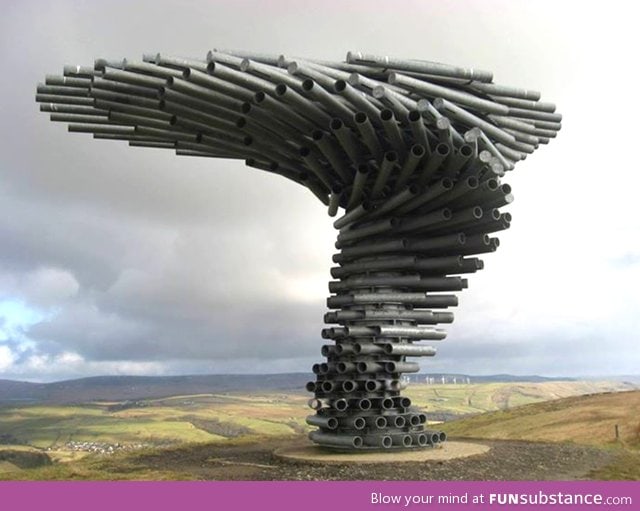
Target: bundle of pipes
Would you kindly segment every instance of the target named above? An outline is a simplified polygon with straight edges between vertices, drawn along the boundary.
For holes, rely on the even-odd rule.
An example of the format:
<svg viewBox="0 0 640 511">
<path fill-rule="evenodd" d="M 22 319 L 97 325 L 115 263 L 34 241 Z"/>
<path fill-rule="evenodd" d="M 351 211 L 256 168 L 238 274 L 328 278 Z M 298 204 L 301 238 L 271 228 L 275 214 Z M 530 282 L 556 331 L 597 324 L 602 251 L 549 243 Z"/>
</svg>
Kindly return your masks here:
<svg viewBox="0 0 640 511">
<path fill-rule="evenodd" d="M 419 370 L 418 364 L 406 361 L 407 356 L 434 356 L 436 348 L 416 344 L 421 340 L 441 341 L 446 333 L 434 325 L 453 322 L 453 313 L 438 310 L 457 305 L 456 292 L 468 287 L 461 275 L 482 269 L 484 262 L 473 255 L 495 251 L 500 241 L 488 235 L 509 227 L 512 216 L 499 210 L 513 200 L 510 187 L 500 179 L 542 144 L 556 136 L 562 121 L 553 104 L 541 102 L 539 92 L 494 84 L 490 72 L 419 60 L 407 60 L 348 52 L 345 63 L 213 49 L 202 60 L 154 54 L 137 61 L 97 59 L 92 67 L 65 66 L 63 76 L 47 76 L 44 84 L 38 86 L 36 100 L 53 121 L 69 122 L 68 131 L 94 134 L 93 138 L 125 140 L 132 146 L 174 149 L 177 155 L 243 159 L 248 166 L 283 176 L 307 187 L 335 216 L 341 207 L 346 211 L 333 224 L 339 230 L 330 293 L 325 323 L 340 325 L 322 330 L 322 337 L 335 341 L 322 347 L 326 362 L 312 366 L 317 378 L 306 386 L 314 395 L 309 404 L 317 412 L 306 421 L 319 429 L 309 436 L 320 445 L 341 449 L 422 448 L 445 440 L 444 433 L 425 430 L 426 417 L 399 393 L 404 386 L 402 374 Z"/>
</svg>

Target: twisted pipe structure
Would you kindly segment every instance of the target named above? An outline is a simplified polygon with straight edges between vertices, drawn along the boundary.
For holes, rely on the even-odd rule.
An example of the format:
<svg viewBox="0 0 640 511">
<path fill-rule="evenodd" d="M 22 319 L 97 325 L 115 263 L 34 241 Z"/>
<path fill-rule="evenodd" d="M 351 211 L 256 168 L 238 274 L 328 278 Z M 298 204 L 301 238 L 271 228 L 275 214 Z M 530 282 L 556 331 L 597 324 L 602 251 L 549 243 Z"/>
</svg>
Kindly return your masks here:
<svg viewBox="0 0 640 511">
<path fill-rule="evenodd" d="M 345 62 L 332 62 L 213 49 L 204 60 L 146 54 L 141 61 L 96 59 L 93 66 L 65 66 L 63 76 L 47 76 L 44 84 L 38 86 L 36 100 L 53 121 L 68 122 L 68 131 L 92 134 L 94 138 L 125 140 L 132 146 L 172 149 L 181 156 L 241 159 L 250 167 L 277 174 L 303 185 L 328 207 L 330 217 L 345 209 L 334 225 L 338 233 L 326 313 L 321 337 L 331 341 L 320 348 L 326 361 L 312 366 L 316 377 L 306 388 L 315 395 L 308 404 L 316 413 L 307 417 L 307 423 L 318 428 L 309 437 L 319 445 L 340 449 L 401 449 L 430 447 L 446 439 L 446 434 L 426 428 L 426 417 L 402 394 L 404 373 L 418 372 L 420 366 L 406 357 L 434 356 L 437 349 L 420 341 L 440 342 L 447 333 L 436 325 L 453 322 L 453 314 L 445 309 L 458 305 L 455 293 L 467 287 L 465 275 L 483 268 L 479 254 L 496 251 L 500 241 L 490 234 L 509 228 L 512 215 L 499 209 L 513 201 L 510 186 L 500 180 L 516 163 L 556 136 L 562 121 L 553 104 L 540 102 L 539 92 L 494 84 L 490 72 L 425 61 L 401 59 L 349 52 Z"/>
</svg>

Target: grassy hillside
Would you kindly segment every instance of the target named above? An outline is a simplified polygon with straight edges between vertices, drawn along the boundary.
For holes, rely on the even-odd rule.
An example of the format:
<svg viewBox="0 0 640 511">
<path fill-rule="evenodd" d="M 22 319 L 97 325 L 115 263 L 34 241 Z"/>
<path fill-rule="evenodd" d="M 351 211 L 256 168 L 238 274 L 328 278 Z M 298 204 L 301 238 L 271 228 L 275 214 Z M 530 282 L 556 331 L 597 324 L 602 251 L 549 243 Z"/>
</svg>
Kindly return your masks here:
<svg viewBox="0 0 640 511">
<path fill-rule="evenodd" d="M 609 393 L 573 397 L 522 406 L 514 409 L 498 411 L 447 423 L 443 427 L 450 435 L 498 439 L 515 439 L 558 442 L 567 441 L 595 445 L 600 445 L 615 442 L 615 425 L 619 425 L 620 439 L 630 446 L 637 446 L 640 442 L 640 390 L 631 392 Z"/>
<path fill-rule="evenodd" d="M 545 382 L 489 383 L 430 385 L 422 384 L 409 386 L 404 393 L 411 398 L 413 403 L 428 412 L 460 415 L 484 413 L 488 411 L 503 410 L 528 404 L 587 394 L 628 390 L 630 386 L 617 382 L 579 381 L 553 381 Z"/>
<path fill-rule="evenodd" d="M 523 406 L 515 409 L 492 412 L 443 424 L 443 428 L 449 435 L 467 437 L 491 439 L 511 439 L 552 442 L 570 442 L 615 448 L 616 456 L 612 463 L 591 473 L 589 478 L 607 480 L 640 480 L 640 391 L 630 391 L 573 397 Z M 619 438 L 616 439 L 615 426 L 618 426 Z"/>
</svg>

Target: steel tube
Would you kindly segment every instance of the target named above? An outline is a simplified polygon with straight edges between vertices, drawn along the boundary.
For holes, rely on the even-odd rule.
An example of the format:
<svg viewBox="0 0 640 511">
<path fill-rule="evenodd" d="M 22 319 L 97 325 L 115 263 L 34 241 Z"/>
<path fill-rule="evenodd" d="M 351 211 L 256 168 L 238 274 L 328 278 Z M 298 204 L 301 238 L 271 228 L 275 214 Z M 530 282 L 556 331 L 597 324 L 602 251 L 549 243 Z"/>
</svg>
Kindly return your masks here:
<svg viewBox="0 0 640 511">
<path fill-rule="evenodd" d="M 403 155 L 406 153 L 407 149 L 406 145 L 392 110 L 388 109 L 385 109 L 380 112 L 379 117 L 389 143 L 397 155 Z"/>
<path fill-rule="evenodd" d="M 371 198 L 374 199 L 379 198 L 388 181 L 390 176 L 396 165 L 398 158 L 396 151 L 386 151 L 379 170 L 376 175 L 374 183 L 371 189 Z"/>
<path fill-rule="evenodd" d="M 418 176 L 417 183 L 421 186 L 428 184 L 431 179 L 441 167 L 443 163 L 449 155 L 451 151 L 450 146 L 447 144 L 439 143 L 435 148 L 434 152 L 432 153 Z"/>
<path fill-rule="evenodd" d="M 351 130 L 351 129 L 346 126 L 342 120 L 335 118 L 331 120 L 330 129 L 353 164 L 356 166 L 363 163 L 363 152 L 359 146 L 359 142 Z"/>
<path fill-rule="evenodd" d="M 420 164 L 426 153 L 426 152 L 423 146 L 415 143 L 410 150 L 402 168 L 399 173 L 393 189 L 397 191 L 405 187 L 408 181 Z"/>
<path fill-rule="evenodd" d="M 287 103 L 293 107 L 299 110 L 300 113 L 315 123 L 323 128 L 328 128 L 331 120 L 331 116 L 324 112 L 314 104 L 310 102 L 294 90 L 282 83 L 276 86 L 275 93 L 277 98 Z"/>
<path fill-rule="evenodd" d="M 363 64 L 376 67 L 388 68 L 440 76 L 477 80 L 481 82 L 491 82 L 493 77 L 492 72 L 475 69 L 469 69 L 433 62 L 421 60 L 410 60 L 394 58 L 386 56 L 378 56 L 349 51 L 346 59 L 348 63 Z"/>
<path fill-rule="evenodd" d="M 536 91 L 501 85 L 490 83 L 483 83 L 478 81 L 470 83 L 470 87 L 493 96 L 508 97 L 524 99 L 538 101 L 541 96 L 540 92 Z"/>
<path fill-rule="evenodd" d="M 431 153 L 429 138 L 422 116 L 419 110 L 412 110 L 408 113 L 407 117 L 415 142 L 423 147 L 426 153 L 430 155 Z"/>
<path fill-rule="evenodd" d="M 383 149 L 372 125 L 366 113 L 362 112 L 357 112 L 353 118 L 356 127 L 362 139 L 362 141 L 368 148 L 375 159 L 375 160 L 380 161 L 383 156 Z"/>
<path fill-rule="evenodd" d="M 324 445 L 332 447 L 355 448 L 360 448 L 363 444 L 363 440 L 361 436 L 355 435 L 340 435 L 324 433 L 317 431 L 312 431 L 309 435 L 310 440 L 321 445 Z"/>
<path fill-rule="evenodd" d="M 356 295 L 344 295 L 329 297 L 327 303 L 327 308 L 337 308 L 348 305 L 361 304 L 373 304 L 392 303 L 412 305 L 418 307 L 446 308 L 450 306 L 456 306 L 458 302 L 455 295 L 428 295 L 425 293 L 394 293 L 381 292 L 377 293 L 360 293 Z"/>
<path fill-rule="evenodd" d="M 344 159 L 341 155 L 337 147 L 337 143 L 332 140 L 323 130 L 314 130 L 312 133 L 312 138 L 318 149 L 326 158 L 329 162 L 332 168 L 340 177 L 343 183 L 351 183 L 354 178 L 352 178 L 353 173 L 349 169 Z"/>
<path fill-rule="evenodd" d="M 260 91 L 253 96 L 253 102 L 258 105 L 270 111 L 280 120 L 298 129 L 302 132 L 308 133 L 315 129 L 315 124 L 302 116 L 293 111 L 282 103 L 267 95 L 264 92 Z"/>
<path fill-rule="evenodd" d="M 499 115 L 510 115 L 511 109 L 507 106 L 483 99 L 468 93 L 458 91 L 434 84 L 418 80 L 414 78 L 394 72 L 389 74 L 389 83 L 403 86 L 419 92 L 429 97 L 447 99 L 453 102 L 465 105 L 482 112 L 498 114 Z"/>
<path fill-rule="evenodd" d="M 446 332 L 443 330 L 428 327 L 390 326 L 384 325 L 379 327 L 379 336 L 384 337 L 415 339 L 438 340 L 443 340 L 446 336 Z"/>
<path fill-rule="evenodd" d="M 454 186 L 453 181 L 448 178 L 443 178 L 427 188 L 426 192 L 425 192 L 414 199 L 410 200 L 395 210 L 394 214 L 400 215 L 405 214 L 418 208 L 421 207 L 442 194 L 451 190 Z"/>
</svg>

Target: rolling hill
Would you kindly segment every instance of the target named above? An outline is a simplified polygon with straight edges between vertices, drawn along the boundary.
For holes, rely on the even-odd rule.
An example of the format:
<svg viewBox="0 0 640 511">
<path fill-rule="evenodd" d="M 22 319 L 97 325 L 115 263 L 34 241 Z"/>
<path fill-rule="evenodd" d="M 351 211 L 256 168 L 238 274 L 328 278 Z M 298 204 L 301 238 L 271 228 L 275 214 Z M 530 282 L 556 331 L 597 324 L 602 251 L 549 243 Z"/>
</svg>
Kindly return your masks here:
<svg viewBox="0 0 640 511">
<path fill-rule="evenodd" d="M 554 442 L 571 442 L 594 445 L 612 444 L 616 442 L 615 426 L 618 425 L 620 441 L 631 446 L 640 447 L 640 391 L 635 391 L 608 393 L 571 397 L 521 406 L 511 409 L 491 412 L 447 423 L 442 427 L 452 436 L 497 439 L 522 440 Z"/>
</svg>

